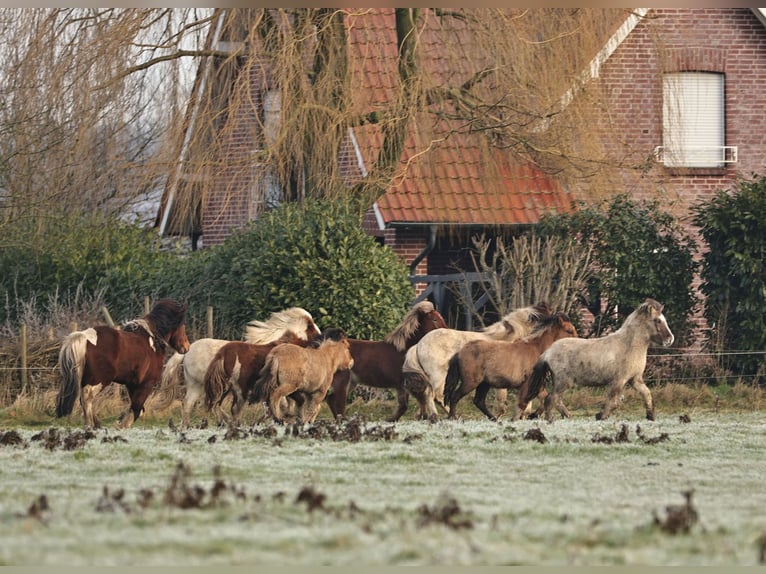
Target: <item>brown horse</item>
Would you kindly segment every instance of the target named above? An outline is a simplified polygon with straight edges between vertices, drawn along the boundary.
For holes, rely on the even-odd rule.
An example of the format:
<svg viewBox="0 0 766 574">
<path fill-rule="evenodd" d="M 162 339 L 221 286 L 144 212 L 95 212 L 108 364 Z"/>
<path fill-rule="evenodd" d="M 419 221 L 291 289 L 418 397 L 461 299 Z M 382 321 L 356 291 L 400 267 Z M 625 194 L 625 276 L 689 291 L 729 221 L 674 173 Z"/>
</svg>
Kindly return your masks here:
<svg viewBox="0 0 766 574">
<path fill-rule="evenodd" d="M 467 342 L 450 361 L 445 384 L 445 401 L 449 406 L 449 418 L 455 418 L 457 404 L 461 398 L 475 390 L 474 405 L 491 420 L 497 420 L 486 406 L 486 398 L 490 388 L 520 388 L 529 375 L 538 358 L 554 341 L 567 337 L 577 337 L 577 333 L 568 316 L 563 313 L 557 313 L 551 316 L 542 318 L 528 336 L 511 342 L 498 340 L 475 340 Z"/>
<path fill-rule="evenodd" d="M 313 341 L 315 337 L 304 339 L 288 330 L 279 340 L 265 344 L 254 344 L 237 341 L 228 342 L 218 350 L 211 361 L 204 378 L 204 384 L 207 408 L 214 413 L 218 422 L 238 422 L 241 411 L 249 394 L 265 364 L 267 355 L 278 345 L 288 343 L 304 347 Z M 228 394 L 232 394 L 231 416 L 224 415 L 222 404 Z"/>
<path fill-rule="evenodd" d="M 59 367 L 64 378 L 57 398 L 56 415 L 62 417 L 71 414 L 78 393 L 86 427 L 97 428 L 102 425 L 93 410 L 93 398 L 113 381 L 126 386 L 130 400 L 130 410 L 120 419 L 120 426 L 128 429 L 144 410 L 144 404 L 162 373 L 164 360 L 168 346 L 182 354 L 190 349 L 185 327 L 186 306 L 172 299 L 164 299 L 157 302 L 147 315 L 123 325 L 122 329 L 100 326 L 72 333 L 65 337 L 59 355 Z"/>
<path fill-rule="evenodd" d="M 284 422 L 281 401 L 289 397 L 295 399 L 298 405 L 297 416 L 299 422 L 313 423 L 332 382 L 335 372 L 352 368 L 354 363 L 350 350 L 349 342 L 343 330 L 337 329 L 338 335 L 325 338 L 317 347 L 304 347 L 287 343 L 277 346 L 268 354 L 265 364 L 253 389 L 253 400 L 258 401 L 267 401 L 269 410 L 275 421 L 280 423 Z"/>
<path fill-rule="evenodd" d="M 570 413 L 561 400 L 561 394 L 572 385 L 596 387 L 607 386 L 607 396 L 603 410 L 596 415 L 596 419 L 606 419 L 617 405 L 620 396 L 627 383 L 642 395 L 648 420 L 654 420 L 655 415 L 651 393 L 643 380 L 648 347 L 652 345 L 670 346 L 675 339 L 663 313 L 663 305 L 648 297 L 643 303 L 628 316 L 618 330 L 605 336 L 592 339 L 563 339 L 552 344 L 540 357 L 523 387 L 519 392 L 519 402 L 516 410 L 517 414 L 525 409 L 528 402 L 537 397 L 543 388 L 548 374 L 552 380 L 550 384 L 550 392 L 543 402 L 547 421 L 552 421 L 552 409 L 554 405 L 563 417 L 569 417 Z"/>
<path fill-rule="evenodd" d="M 351 354 L 354 360 L 353 370 L 337 372 L 332 383 L 331 393 L 327 395 L 326 401 L 334 417 L 341 417 L 345 415 L 346 402 L 349 389 L 358 384 L 379 388 L 396 389 L 398 407 L 396 413 L 388 420 L 396 421 L 407 411 L 409 394 L 403 387 L 404 378 L 402 368 L 406 351 L 422 339 L 425 334 L 436 329 L 448 327 L 446 322 L 430 301 L 422 301 L 414 306 L 405 316 L 397 327 L 386 336 L 383 341 L 373 341 L 349 339 Z"/>
</svg>

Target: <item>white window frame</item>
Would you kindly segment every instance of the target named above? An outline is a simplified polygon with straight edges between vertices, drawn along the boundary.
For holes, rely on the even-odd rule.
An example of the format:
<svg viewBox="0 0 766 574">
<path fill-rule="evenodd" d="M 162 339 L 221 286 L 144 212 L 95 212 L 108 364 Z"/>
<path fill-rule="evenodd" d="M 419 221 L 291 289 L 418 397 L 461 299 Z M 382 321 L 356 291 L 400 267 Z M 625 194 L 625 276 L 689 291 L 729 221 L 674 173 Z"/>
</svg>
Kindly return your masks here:
<svg viewBox="0 0 766 574">
<path fill-rule="evenodd" d="M 725 77 L 720 73 L 694 71 L 667 73 L 663 75 L 663 144 L 655 150 L 656 158 L 668 167 L 691 168 L 721 168 L 727 163 L 736 162 L 736 146 L 725 146 L 725 120 L 724 111 Z"/>
</svg>

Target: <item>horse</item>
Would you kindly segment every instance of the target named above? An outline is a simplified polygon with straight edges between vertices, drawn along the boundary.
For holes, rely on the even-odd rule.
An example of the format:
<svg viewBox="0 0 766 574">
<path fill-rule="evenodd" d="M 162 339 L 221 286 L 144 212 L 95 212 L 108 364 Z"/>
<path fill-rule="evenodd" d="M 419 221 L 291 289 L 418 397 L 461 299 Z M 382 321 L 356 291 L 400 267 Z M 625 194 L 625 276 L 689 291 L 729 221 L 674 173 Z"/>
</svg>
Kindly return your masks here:
<svg viewBox="0 0 766 574">
<path fill-rule="evenodd" d="M 393 422 L 398 421 L 408 408 L 409 393 L 404 389 L 402 368 L 406 351 L 420 340 L 427 333 L 439 328 L 447 328 L 447 324 L 439 312 L 430 301 L 422 301 L 414 306 L 404 317 L 397 327 L 387 334 L 383 341 L 374 341 L 349 339 L 351 354 L 354 360 L 354 367 L 349 371 L 340 371 L 335 374 L 331 389 L 326 398 L 326 402 L 335 418 L 345 416 L 346 401 L 349 389 L 358 384 L 379 388 L 395 389 L 397 396 L 397 411 L 388 421 Z"/>
<path fill-rule="evenodd" d="M 162 375 L 160 387 L 166 398 L 161 404 L 156 404 L 153 408 L 160 409 L 166 407 L 173 401 L 182 381 L 185 381 L 186 391 L 182 407 L 182 427 L 189 427 L 191 411 L 204 392 L 204 378 L 210 363 L 218 350 L 229 341 L 211 338 L 203 338 L 195 341 L 185 355 L 174 355 L 168 360 Z M 301 307 L 293 307 L 277 312 L 273 312 L 267 321 L 254 320 L 248 323 L 244 335 L 245 342 L 253 344 L 266 344 L 277 340 L 287 332 L 291 332 L 306 340 L 312 339 L 321 332 L 314 322 L 310 313 Z"/>
<path fill-rule="evenodd" d="M 547 303 L 539 303 L 535 305 L 517 309 L 505 315 L 502 319 L 480 331 L 465 331 L 453 329 L 438 329 L 426 334 L 420 341 L 406 352 L 402 369 L 404 378 L 403 387 L 419 401 L 421 419 L 437 420 L 438 416 L 435 405 L 437 401 L 446 412 L 443 396 L 445 379 L 450 360 L 464 344 L 472 340 L 503 340 L 512 341 L 528 335 L 536 323 L 551 315 L 551 310 Z"/>
<path fill-rule="evenodd" d="M 265 363 L 267 355 L 278 345 L 288 343 L 303 346 L 308 345 L 311 341 L 302 339 L 294 333 L 288 331 L 279 339 L 267 344 L 255 344 L 238 341 L 232 341 L 225 344 L 216 352 L 208 367 L 204 379 L 205 402 L 207 409 L 215 413 L 217 422 L 238 422 L 241 411 L 253 385 Z M 222 409 L 223 400 L 230 394 L 232 395 L 231 416 L 226 416 Z"/>
<path fill-rule="evenodd" d="M 293 398 L 298 403 L 297 416 L 300 423 L 313 423 L 333 380 L 334 373 L 340 370 L 350 370 L 354 364 L 348 339 L 343 331 L 338 328 L 336 337 L 328 337 L 320 342 L 317 347 L 303 347 L 288 343 L 276 346 L 269 354 L 253 389 L 253 399 L 257 401 L 266 401 L 272 417 L 278 423 L 284 423 L 281 401 L 289 397 Z"/>
<path fill-rule="evenodd" d="M 574 384 L 593 387 L 608 386 L 606 402 L 603 409 L 596 416 L 597 420 L 606 419 L 614 409 L 625 386 L 629 383 L 642 395 L 648 420 L 654 420 L 655 416 L 651 393 L 643 380 L 647 351 L 650 345 L 671 346 L 675 338 L 663 314 L 663 305 L 652 299 L 648 298 L 628 316 L 618 330 L 605 336 L 593 339 L 563 339 L 555 342 L 540 357 L 535 365 L 529 378 L 520 390 L 516 413 L 523 411 L 527 403 L 537 396 L 543 387 L 547 374 L 551 374 L 550 394 L 544 398 L 544 409 L 547 421 L 552 421 L 552 409 L 554 405 L 563 417 L 567 418 L 571 415 L 561 400 L 561 393 Z"/>
<path fill-rule="evenodd" d="M 495 340 L 474 340 L 467 343 L 451 358 L 446 378 L 444 394 L 446 402 L 449 406 L 449 418 L 456 418 L 456 406 L 461 398 L 475 390 L 474 403 L 478 409 L 494 422 L 498 418 L 490 412 L 486 405 L 486 396 L 491 388 L 518 388 L 523 385 L 540 355 L 555 341 L 567 337 L 577 337 L 576 329 L 566 314 L 560 312 L 542 319 L 529 336 L 511 342 Z"/>
<path fill-rule="evenodd" d="M 71 333 L 64 338 L 59 354 L 58 363 L 63 379 L 57 398 L 56 417 L 62 417 L 71 414 L 78 393 L 86 428 L 101 428 L 101 423 L 93 409 L 93 398 L 113 381 L 125 385 L 130 399 L 130 410 L 124 414 L 118 424 L 123 428 L 130 428 L 144 410 L 144 404 L 160 378 L 167 349 L 171 347 L 181 356 L 189 350 L 190 345 L 186 334 L 185 317 L 187 306 L 171 299 L 158 300 L 149 313 L 142 318 L 128 322 L 118 329 L 107 326 L 98 326 Z"/>
</svg>

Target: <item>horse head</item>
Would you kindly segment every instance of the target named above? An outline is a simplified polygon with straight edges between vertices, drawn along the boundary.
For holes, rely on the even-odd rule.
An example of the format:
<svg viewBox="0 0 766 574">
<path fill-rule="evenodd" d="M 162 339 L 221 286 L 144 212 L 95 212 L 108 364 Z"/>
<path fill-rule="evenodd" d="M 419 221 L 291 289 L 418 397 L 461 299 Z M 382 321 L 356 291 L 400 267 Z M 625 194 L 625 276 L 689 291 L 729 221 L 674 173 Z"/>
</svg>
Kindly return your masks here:
<svg viewBox="0 0 766 574">
<path fill-rule="evenodd" d="M 576 338 L 578 335 L 575 327 L 566 313 L 562 312 L 558 312 L 553 316 L 555 321 L 556 325 L 562 333 L 562 337 L 572 337 Z"/>
<path fill-rule="evenodd" d="M 663 313 L 664 306 L 651 298 L 647 298 L 639 307 L 637 312 L 644 316 L 649 330 L 649 338 L 652 343 L 656 345 L 669 346 L 674 342 L 674 336 L 667 323 L 667 321 Z"/>
<path fill-rule="evenodd" d="M 187 336 L 185 323 L 181 325 L 173 331 L 168 339 L 168 344 L 176 351 L 181 354 L 184 354 L 189 351 L 190 343 Z"/>
<path fill-rule="evenodd" d="M 152 327 L 153 334 L 165 341 L 176 351 L 183 354 L 189 350 L 190 344 L 186 333 L 185 320 L 187 305 L 172 299 L 163 299 L 156 302 L 151 311 L 144 318 Z"/>
</svg>

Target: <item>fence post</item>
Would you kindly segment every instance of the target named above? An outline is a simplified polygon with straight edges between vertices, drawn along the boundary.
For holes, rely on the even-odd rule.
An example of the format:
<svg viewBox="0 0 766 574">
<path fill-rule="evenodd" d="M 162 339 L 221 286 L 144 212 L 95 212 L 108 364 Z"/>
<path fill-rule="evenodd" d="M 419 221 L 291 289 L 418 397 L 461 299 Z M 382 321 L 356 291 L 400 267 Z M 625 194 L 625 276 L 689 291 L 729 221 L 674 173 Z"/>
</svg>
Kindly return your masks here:
<svg viewBox="0 0 766 574">
<path fill-rule="evenodd" d="M 26 396 L 27 392 L 28 379 L 27 366 L 27 325 L 22 323 L 21 328 L 21 378 L 21 394 Z"/>
<path fill-rule="evenodd" d="M 213 338 L 213 307 L 208 305 L 207 310 L 207 334 L 208 338 Z"/>
<path fill-rule="evenodd" d="M 145 295 L 144 300 L 144 305 L 145 315 L 148 315 L 150 311 L 150 297 Z"/>
<path fill-rule="evenodd" d="M 106 306 L 102 306 L 101 310 L 104 317 L 107 323 L 110 327 L 114 327 L 114 322 Z"/>
</svg>

